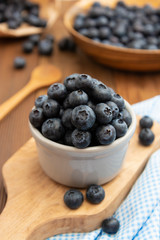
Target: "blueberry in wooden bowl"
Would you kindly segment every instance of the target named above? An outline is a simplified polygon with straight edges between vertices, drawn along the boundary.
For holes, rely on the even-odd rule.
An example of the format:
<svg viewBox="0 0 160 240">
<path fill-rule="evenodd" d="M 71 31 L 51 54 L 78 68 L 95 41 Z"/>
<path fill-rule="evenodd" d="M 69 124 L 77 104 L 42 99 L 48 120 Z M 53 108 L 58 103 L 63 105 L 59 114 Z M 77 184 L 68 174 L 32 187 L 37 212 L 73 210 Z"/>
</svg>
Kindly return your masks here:
<svg viewBox="0 0 160 240">
<path fill-rule="evenodd" d="M 124 70 L 135 71 L 153 71 L 160 70 L 159 60 L 160 62 L 160 30 L 159 26 L 160 22 L 160 16 L 159 14 L 160 10 L 158 2 L 154 0 L 148 5 L 148 0 L 139 1 L 129 0 L 121 1 L 113 0 L 109 1 L 101 0 L 98 1 L 99 5 L 93 0 L 81 1 L 72 6 L 65 15 L 64 19 L 64 23 L 67 29 L 72 36 L 79 47 L 88 55 L 96 61 L 110 67 Z"/>
</svg>

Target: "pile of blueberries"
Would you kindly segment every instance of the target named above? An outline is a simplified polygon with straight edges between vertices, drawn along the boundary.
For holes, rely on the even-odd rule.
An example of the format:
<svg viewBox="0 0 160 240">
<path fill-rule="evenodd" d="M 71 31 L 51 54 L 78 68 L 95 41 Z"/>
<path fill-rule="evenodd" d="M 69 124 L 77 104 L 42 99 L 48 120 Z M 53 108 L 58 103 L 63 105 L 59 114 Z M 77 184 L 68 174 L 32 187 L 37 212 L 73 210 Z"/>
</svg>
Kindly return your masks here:
<svg viewBox="0 0 160 240">
<path fill-rule="evenodd" d="M 16 29 L 21 26 L 22 23 L 26 23 L 29 25 L 37 27 L 41 27 L 45 28 L 47 25 L 47 21 L 39 16 L 40 12 L 40 8 L 39 4 L 32 2 L 28 0 L 1 0 L 0 3 L 0 23 L 6 22 L 8 26 L 9 29 Z"/>
<path fill-rule="evenodd" d="M 95 2 L 90 8 L 87 13 L 81 13 L 76 16 L 74 22 L 74 29 L 84 36 L 101 43 L 106 44 L 122 47 L 137 49 L 144 49 L 153 50 L 160 49 L 160 8 L 156 9 L 149 5 L 145 5 L 144 7 L 132 6 L 127 6 L 123 1 L 119 1 L 115 7 L 116 8 L 111 8 L 108 6 L 102 6 L 100 2 Z"/>
<path fill-rule="evenodd" d="M 75 73 L 65 78 L 64 83 L 53 83 L 48 89 L 47 95 L 39 96 L 35 101 L 35 106 L 29 114 L 29 119 L 32 125 L 40 131 L 44 137 L 59 143 L 80 148 L 85 148 L 89 146 L 108 145 L 114 142 L 118 138 L 123 137 L 126 133 L 132 121 L 131 115 L 126 108 L 124 99 L 111 88 L 107 86 L 100 81 L 91 77 L 90 75 L 84 74 L 79 74 Z"/>
<path fill-rule="evenodd" d="M 78 209 L 82 204 L 84 200 L 84 197 L 81 191 L 76 189 L 70 189 L 65 193 L 64 198 L 64 202 L 68 208 L 73 209 Z M 105 192 L 102 186 L 95 184 L 91 184 L 86 190 L 86 200 L 92 204 L 98 204 L 102 202 L 105 197 Z M 113 217 L 109 217 L 111 218 L 107 218 L 102 221 L 102 230 L 107 233 L 110 234 L 115 234 L 118 232 L 120 225 L 119 220 Z"/>
<path fill-rule="evenodd" d="M 151 129 L 153 125 L 153 121 L 151 117 L 146 115 L 141 118 L 139 123 L 140 127 L 139 140 L 142 145 L 147 146 L 151 145 L 155 138 L 155 136 Z"/>
</svg>

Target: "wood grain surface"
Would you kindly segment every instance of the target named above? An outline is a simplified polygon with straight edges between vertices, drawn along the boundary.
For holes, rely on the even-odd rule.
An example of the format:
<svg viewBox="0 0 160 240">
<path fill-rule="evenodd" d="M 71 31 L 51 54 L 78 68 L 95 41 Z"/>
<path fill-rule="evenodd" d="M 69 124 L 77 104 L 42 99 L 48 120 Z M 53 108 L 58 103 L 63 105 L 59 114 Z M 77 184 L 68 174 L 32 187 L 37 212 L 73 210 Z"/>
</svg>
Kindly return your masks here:
<svg viewBox="0 0 160 240">
<path fill-rule="evenodd" d="M 150 73 L 141 73 L 120 71 L 111 69 L 96 63 L 93 59 L 88 57 L 78 48 L 75 53 L 65 52 L 61 52 L 58 50 L 57 43 L 60 39 L 68 34 L 62 22 L 62 14 L 59 18 L 50 31 L 50 33 L 54 34 L 56 40 L 54 48 L 54 54 L 50 57 L 43 57 L 38 55 L 37 49 L 34 49 L 32 54 L 26 54 L 22 53 L 22 44 L 27 38 L 19 39 L 0 39 L 0 104 L 1 104 L 27 84 L 30 78 L 31 71 L 38 65 L 44 63 L 51 63 L 60 68 L 62 72 L 62 80 L 68 75 L 75 72 L 82 73 L 87 73 L 100 80 L 117 91 L 121 95 L 131 104 L 153 97 L 156 95 L 160 94 L 160 72 Z M 31 136 L 28 127 L 28 115 L 34 103 L 35 98 L 41 94 L 46 93 L 46 88 L 36 91 L 28 97 L 4 119 L 0 123 L 0 169 L 5 161 L 27 141 Z M 15 70 L 13 67 L 13 61 L 16 56 L 21 56 L 25 57 L 27 64 L 26 68 L 22 70 Z M 2 181 L 1 170 L 0 173 L 0 211 L 2 210 L 6 200 L 6 196 Z M 43 0 L 44 5 L 48 0 Z M 71 1 L 67 6 L 73 4 Z M 65 5 L 62 9 L 66 9 Z"/>
<path fill-rule="evenodd" d="M 149 157 L 152 153 L 160 147 L 160 124 L 154 123 L 152 130 L 155 134 L 155 138 L 154 143 L 147 147 L 140 144 L 138 140 L 139 128 L 139 118 L 137 118 L 137 127 L 135 133 L 130 142 L 128 150 L 120 173 L 111 181 L 103 185 L 105 192 L 105 199 L 99 204 L 93 205 L 87 201 L 85 196 L 86 190 L 81 188 L 84 196 L 84 201 L 81 207 L 76 210 L 70 210 L 64 203 L 63 199 L 65 192 L 70 188 L 57 183 L 52 180 L 45 174 L 40 166 L 38 159 L 38 155 L 33 137 L 5 163 L 3 169 L 3 175 L 8 195 L 7 203 L 0 217 L 0 235 L 3 240 L 42 240 L 57 234 L 69 232 L 86 232 L 91 231 L 99 227 L 104 218 L 111 217 L 128 193 L 133 184 L 144 168 Z"/>
</svg>

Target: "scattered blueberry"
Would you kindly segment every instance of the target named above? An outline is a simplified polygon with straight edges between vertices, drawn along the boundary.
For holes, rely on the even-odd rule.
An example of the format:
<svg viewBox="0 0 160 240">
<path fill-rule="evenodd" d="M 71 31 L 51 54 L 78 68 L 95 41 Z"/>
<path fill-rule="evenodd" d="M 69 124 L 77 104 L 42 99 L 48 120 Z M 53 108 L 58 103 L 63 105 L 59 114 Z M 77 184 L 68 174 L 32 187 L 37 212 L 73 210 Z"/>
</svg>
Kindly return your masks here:
<svg viewBox="0 0 160 240">
<path fill-rule="evenodd" d="M 102 186 L 94 184 L 92 185 L 91 185 L 87 188 L 86 195 L 87 200 L 91 203 L 95 204 L 99 204 L 103 200 L 105 196 L 105 192 L 103 188 L 102 187 Z"/>
<path fill-rule="evenodd" d="M 58 43 L 59 50 L 64 51 L 75 51 L 76 47 L 76 45 L 74 41 L 69 37 L 65 37 L 61 39 Z"/>
<path fill-rule="evenodd" d="M 38 44 L 40 40 L 40 35 L 38 34 L 34 34 L 30 36 L 29 36 L 28 40 L 32 42 L 34 45 L 38 45 Z"/>
<path fill-rule="evenodd" d="M 113 217 L 109 217 L 111 218 L 106 218 L 108 219 L 103 220 L 102 225 L 102 229 L 105 233 L 110 234 L 116 234 L 118 232 L 120 225 L 119 221 L 115 218 Z"/>
<path fill-rule="evenodd" d="M 76 147 L 81 149 L 85 148 L 89 146 L 91 142 L 91 133 L 87 131 L 83 131 L 76 129 L 72 132 L 71 138 L 72 140 L 72 144 Z"/>
<path fill-rule="evenodd" d="M 27 53 L 31 53 L 33 50 L 34 45 L 33 44 L 31 41 L 27 41 L 25 42 L 24 42 L 22 47 L 23 51 L 23 52 Z"/>
<path fill-rule="evenodd" d="M 84 200 L 83 194 L 78 190 L 76 189 L 71 189 L 67 191 L 64 196 L 64 201 L 68 208 L 69 207 L 71 209 L 78 209 L 82 204 Z"/>
<path fill-rule="evenodd" d="M 151 145 L 154 140 L 155 137 L 153 132 L 152 132 L 150 128 L 142 128 L 139 134 L 139 139 L 141 144 L 145 146 L 147 146 Z"/>
<path fill-rule="evenodd" d="M 38 51 L 40 55 L 44 55 L 48 56 L 52 55 L 53 50 L 53 46 L 51 42 L 46 39 L 41 40 L 38 44 Z"/>
<path fill-rule="evenodd" d="M 19 69 L 21 69 L 25 67 L 26 65 L 26 60 L 24 58 L 20 57 L 16 57 L 14 60 L 14 68 Z"/>
<path fill-rule="evenodd" d="M 140 122 L 140 127 L 143 128 L 151 128 L 153 125 L 153 121 L 151 117 L 147 116 L 143 116 L 140 120 L 139 124 Z"/>
</svg>

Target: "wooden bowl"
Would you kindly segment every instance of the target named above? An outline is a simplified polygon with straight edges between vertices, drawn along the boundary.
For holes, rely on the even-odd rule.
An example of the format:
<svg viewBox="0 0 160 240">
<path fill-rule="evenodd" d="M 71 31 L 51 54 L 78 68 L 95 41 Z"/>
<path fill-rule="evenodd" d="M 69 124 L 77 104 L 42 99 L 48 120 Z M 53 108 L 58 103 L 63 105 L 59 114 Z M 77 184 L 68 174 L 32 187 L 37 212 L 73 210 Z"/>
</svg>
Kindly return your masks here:
<svg viewBox="0 0 160 240">
<path fill-rule="evenodd" d="M 49 3 L 47 4 L 40 4 L 41 10 L 40 8 L 40 13 L 41 17 L 47 20 L 47 26 L 46 28 L 42 28 L 36 27 L 23 23 L 19 28 L 15 29 L 9 29 L 6 23 L 0 23 L 0 37 L 23 37 L 28 36 L 34 34 L 38 34 L 42 33 L 42 32 L 47 30 L 52 27 L 53 23 L 56 21 L 58 14 L 54 7 L 53 3 Z"/>
<path fill-rule="evenodd" d="M 82 12 L 86 12 L 95 1 L 93 0 L 89 0 L 85 1 L 81 1 L 72 6 L 72 8 L 68 10 L 64 17 L 64 23 L 67 29 L 74 39 L 77 44 L 86 54 L 90 56 L 98 62 L 111 67 L 124 70 L 135 71 L 153 71 L 160 70 L 160 50 L 146 50 L 132 49 L 113 46 L 100 43 L 94 41 L 78 33 L 73 27 L 74 18 L 77 14 Z M 148 4 L 148 0 L 142 0 L 138 1 L 134 0 L 123 0 L 128 5 L 135 5 L 142 6 Z M 98 0 L 106 6 L 114 7 L 119 0 Z M 156 0 L 152 0 L 151 4 L 154 7 L 159 7 L 160 3 Z"/>
</svg>

